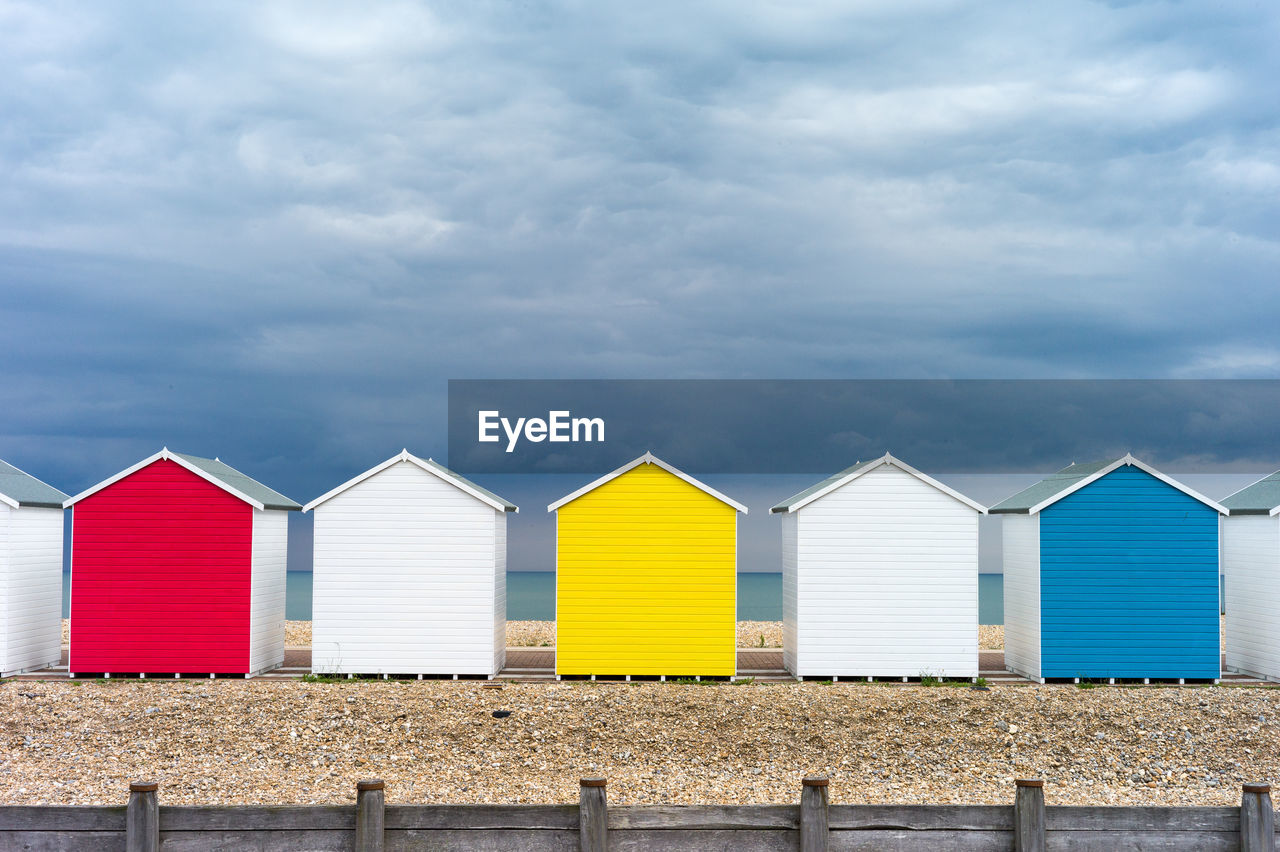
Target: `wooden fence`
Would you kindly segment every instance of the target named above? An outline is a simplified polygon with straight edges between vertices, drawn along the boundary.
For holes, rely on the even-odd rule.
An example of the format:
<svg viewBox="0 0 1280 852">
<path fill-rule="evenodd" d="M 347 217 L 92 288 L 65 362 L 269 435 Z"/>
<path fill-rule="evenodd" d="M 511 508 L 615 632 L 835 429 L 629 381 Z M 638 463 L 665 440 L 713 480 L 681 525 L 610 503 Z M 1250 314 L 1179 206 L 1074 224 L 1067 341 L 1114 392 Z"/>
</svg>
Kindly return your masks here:
<svg viewBox="0 0 1280 852">
<path fill-rule="evenodd" d="M 1273 810 L 1268 785 L 1244 785 L 1241 807 L 1046 807 L 1040 781 L 1018 781 L 1013 806 L 931 806 L 829 805 L 826 778 L 804 778 L 799 805 L 607 807 L 604 778 L 582 779 L 578 806 L 498 806 L 476 805 L 386 806 L 382 781 L 360 782 L 355 806 L 218 807 L 159 806 L 156 783 L 131 784 L 128 807 L 0 806 L 0 850 L 123 852 L 198 852 L 220 850 L 383 852 L 387 850 L 481 850 L 485 852 L 625 852 L 691 850 L 750 852 L 874 850 L 878 852 L 1006 850 L 1037 852 L 1044 850 L 1174 850 L 1272 852 L 1276 848 Z"/>
</svg>

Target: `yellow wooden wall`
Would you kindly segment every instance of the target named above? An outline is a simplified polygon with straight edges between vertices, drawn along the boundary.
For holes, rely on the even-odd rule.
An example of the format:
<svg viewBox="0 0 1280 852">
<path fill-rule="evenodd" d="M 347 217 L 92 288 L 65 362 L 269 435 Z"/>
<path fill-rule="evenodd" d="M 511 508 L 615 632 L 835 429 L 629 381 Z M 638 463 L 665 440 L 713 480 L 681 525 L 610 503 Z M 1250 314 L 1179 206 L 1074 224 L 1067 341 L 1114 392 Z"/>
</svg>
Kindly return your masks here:
<svg viewBox="0 0 1280 852">
<path fill-rule="evenodd" d="M 557 673 L 575 675 L 734 675 L 736 667 L 736 509 L 656 466 L 643 463 L 557 509 Z"/>
</svg>

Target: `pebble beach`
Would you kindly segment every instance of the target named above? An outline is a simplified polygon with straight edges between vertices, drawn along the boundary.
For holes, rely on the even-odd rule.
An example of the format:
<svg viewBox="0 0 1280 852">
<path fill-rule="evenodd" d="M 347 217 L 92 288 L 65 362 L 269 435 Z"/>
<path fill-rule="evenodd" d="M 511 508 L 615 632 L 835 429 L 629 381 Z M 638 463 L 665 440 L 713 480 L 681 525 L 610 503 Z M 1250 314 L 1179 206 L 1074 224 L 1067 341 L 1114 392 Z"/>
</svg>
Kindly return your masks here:
<svg viewBox="0 0 1280 852">
<path fill-rule="evenodd" d="M 483 682 L 402 681 L 310 682 L 158 681 L 6 682 L 0 686 L 0 803 L 120 804 L 131 780 L 158 780 L 164 803 L 350 803 L 359 778 L 385 778 L 390 802 L 519 803 L 575 802 L 579 776 L 607 775 L 612 803 L 783 803 L 796 801 L 802 774 L 829 773 L 834 803 L 1010 803 L 1014 777 L 1044 777 L 1050 804 L 1235 805 L 1243 782 L 1280 777 L 1280 691 L 1263 688 L 1146 688 L 1006 687 L 982 691 L 944 686 L 790 683 L 726 685 L 564 683 L 508 684 L 489 689 Z"/>
<path fill-rule="evenodd" d="M 295 804 L 351 802 L 356 781 L 371 776 L 385 778 L 391 803 L 547 803 L 576 801 L 578 777 L 600 773 L 610 778 L 609 800 L 621 804 L 795 802 L 802 774 L 830 774 L 834 803 L 1010 803 L 1014 777 L 1043 777 L 1049 804 L 1237 805 L 1240 783 L 1280 779 L 1280 689 L 1228 687 L 1080 688 L 1066 685 L 991 688 L 852 683 L 632 684 L 576 682 L 487 685 L 476 681 L 228 681 L 6 682 L 0 685 L 0 804 L 120 804 L 131 780 L 159 780 L 164 802 L 172 804 Z M 536 647 L 554 632 L 552 622 L 511 622 L 511 640 Z M 749 647 L 781 639 L 777 623 L 742 623 L 739 641 Z M 290 622 L 290 645 L 309 643 L 309 622 Z"/>
</svg>

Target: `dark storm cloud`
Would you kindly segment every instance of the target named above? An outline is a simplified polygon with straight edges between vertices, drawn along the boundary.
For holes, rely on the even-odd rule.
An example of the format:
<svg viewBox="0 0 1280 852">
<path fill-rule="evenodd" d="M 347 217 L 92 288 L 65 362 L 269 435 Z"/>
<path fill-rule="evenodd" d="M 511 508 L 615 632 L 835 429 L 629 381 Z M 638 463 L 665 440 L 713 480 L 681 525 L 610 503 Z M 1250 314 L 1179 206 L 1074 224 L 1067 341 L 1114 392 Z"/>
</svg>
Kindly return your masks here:
<svg viewBox="0 0 1280 852">
<path fill-rule="evenodd" d="M 7 368 L 0 386 L 0 455 L 76 489 L 166 444 L 224 457 L 302 500 L 401 448 L 443 456 L 446 379 L 472 377 L 955 377 L 1276 376 L 1280 365 L 1274 334 L 1280 154 L 1274 95 L 1280 15 L 1259 4 L 967 4 L 940 1 L 917 4 L 507 4 L 463 3 L 158 5 L 0 2 L 0 346 Z"/>
</svg>

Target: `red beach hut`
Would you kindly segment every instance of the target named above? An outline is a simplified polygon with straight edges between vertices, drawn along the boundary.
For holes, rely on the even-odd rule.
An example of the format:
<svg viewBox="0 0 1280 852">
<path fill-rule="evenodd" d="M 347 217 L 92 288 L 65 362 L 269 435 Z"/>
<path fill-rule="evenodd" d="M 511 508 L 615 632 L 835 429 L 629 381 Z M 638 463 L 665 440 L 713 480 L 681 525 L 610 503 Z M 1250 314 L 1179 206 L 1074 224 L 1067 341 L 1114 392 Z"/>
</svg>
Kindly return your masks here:
<svg viewBox="0 0 1280 852">
<path fill-rule="evenodd" d="M 301 506 L 216 459 L 207 459 L 163 450 L 66 501 L 73 508 L 71 582 L 70 672 L 79 673 L 253 675 L 283 663 L 287 528 L 287 513 Z"/>
</svg>

